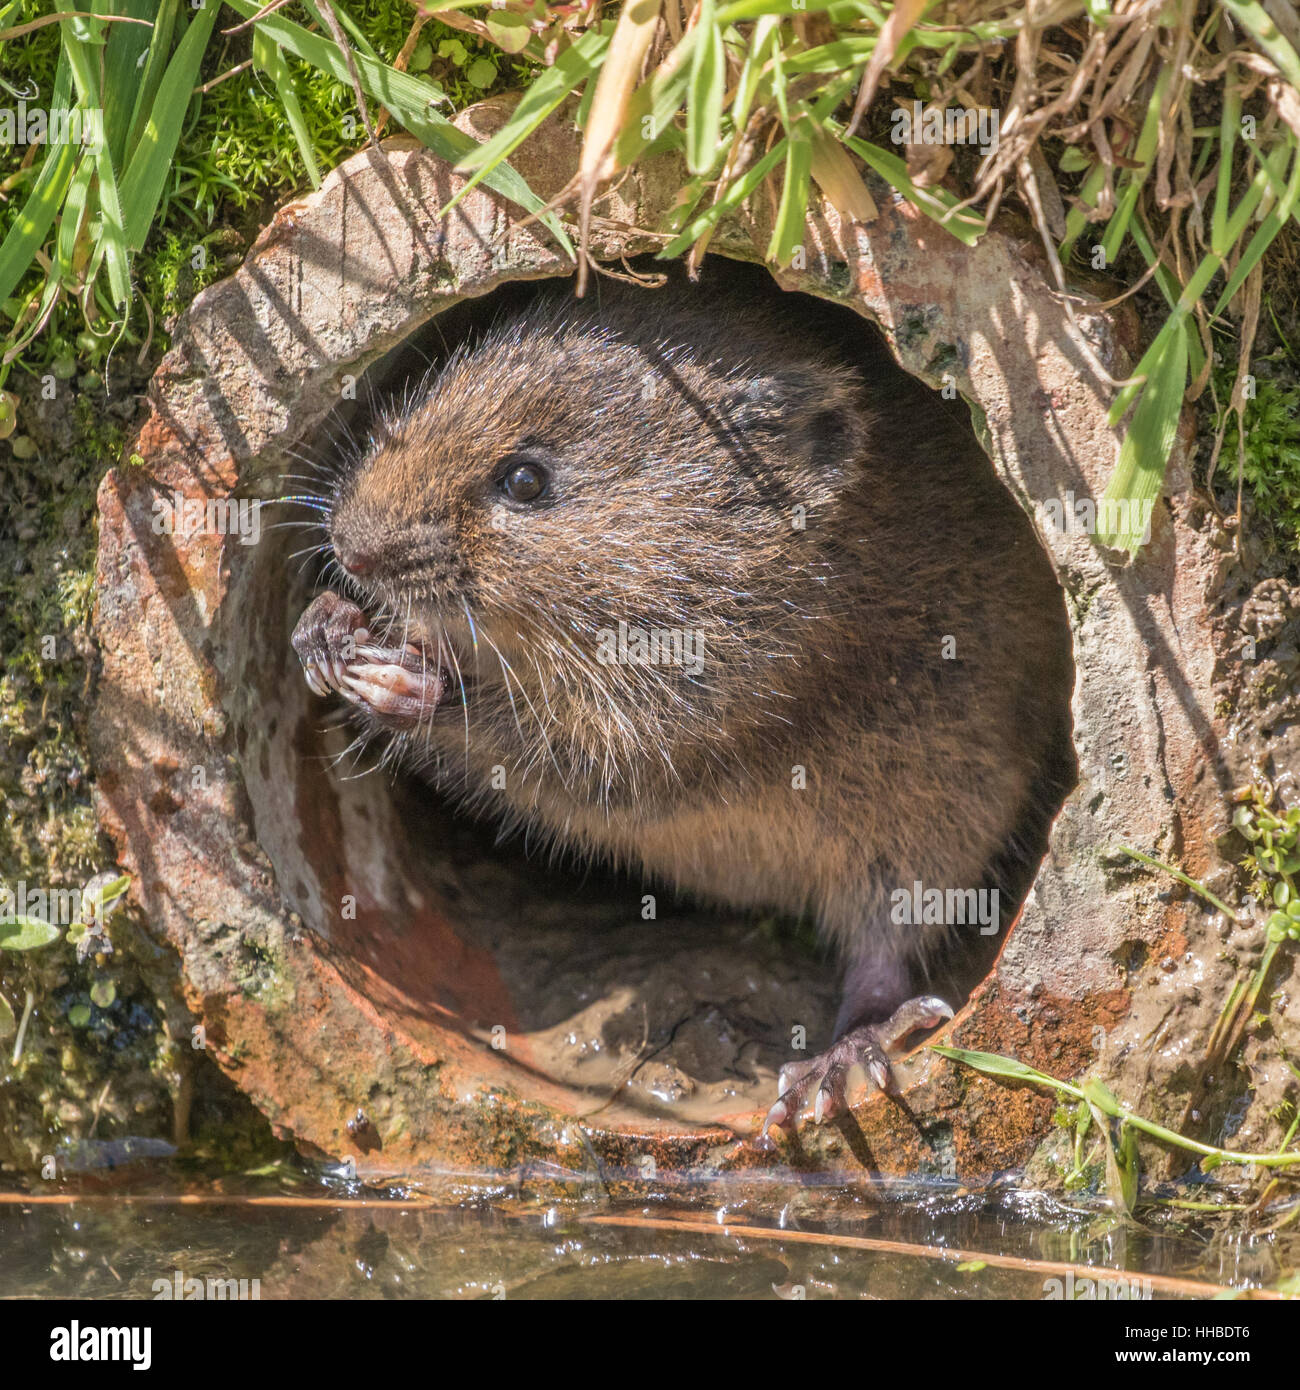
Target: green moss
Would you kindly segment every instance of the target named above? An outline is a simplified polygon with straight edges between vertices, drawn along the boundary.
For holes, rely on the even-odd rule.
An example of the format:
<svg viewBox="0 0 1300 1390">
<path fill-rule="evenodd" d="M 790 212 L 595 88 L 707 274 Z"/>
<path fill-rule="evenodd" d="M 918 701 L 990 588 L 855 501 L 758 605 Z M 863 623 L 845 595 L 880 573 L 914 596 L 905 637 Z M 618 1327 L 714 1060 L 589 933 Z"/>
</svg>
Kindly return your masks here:
<svg viewBox="0 0 1300 1390">
<path fill-rule="evenodd" d="M 1247 399 L 1244 416 L 1244 450 L 1240 471 L 1260 517 L 1275 527 L 1281 547 L 1300 552 L 1300 362 L 1282 346 L 1268 356 L 1253 363 L 1254 397 Z M 1235 419 L 1229 419 L 1217 481 L 1235 478 L 1237 450 Z M 1230 398 L 1236 367 L 1225 363 L 1216 368 L 1216 389 L 1220 401 Z M 1227 410 L 1218 411 L 1214 427 L 1222 429 Z"/>
</svg>

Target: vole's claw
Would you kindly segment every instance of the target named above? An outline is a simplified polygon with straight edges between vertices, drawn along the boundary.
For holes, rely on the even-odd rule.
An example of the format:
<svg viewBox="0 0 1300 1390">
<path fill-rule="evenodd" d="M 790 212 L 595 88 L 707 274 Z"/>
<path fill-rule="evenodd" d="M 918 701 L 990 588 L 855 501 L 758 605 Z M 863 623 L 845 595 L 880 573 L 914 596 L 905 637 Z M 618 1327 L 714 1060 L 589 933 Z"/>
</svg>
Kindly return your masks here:
<svg viewBox="0 0 1300 1390">
<path fill-rule="evenodd" d="M 820 1124 L 842 1112 L 847 1106 L 847 1076 L 852 1067 L 859 1064 L 879 1090 L 887 1090 L 891 1071 L 886 1049 L 895 1047 L 916 1030 L 932 1027 L 954 1015 L 952 1009 L 942 1000 L 930 995 L 906 1001 L 884 1023 L 859 1025 L 846 1032 L 822 1053 L 809 1059 L 789 1063 L 780 1071 L 780 1095 L 764 1119 L 759 1139 L 766 1143 L 768 1130 L 773 1126 L 782 1127 L 802 1114 L 812 1096 L 814 1122 Z"/>
<path fill-rule="evenodd" d="M 372 645 L 366 615 L 360 607 L 328 590 L 313 601 L 295 628 L 292 641 L 302 663 L 307 685 L 320 697 L 336 692 L 390 728 L 410 728 L 433 714 L 445 692 L 446 678 L 437 662 L 430 663 L 427 652 L 416 646 L 388 648 Z"/>
<path fill-rule="evenodd" d="M 954 1017 L 953 1009 L 943 1000 L 935 996 L 920 996 L 904 1002 L 887 1021 L 875 1026 L 877 1033 L 885 1047 L 895 1047 L 913 1032 L 933 1027 Z"/>
<path fill-rule="evenodd" d="M 308 685 L 319 696 L 341 689 L 345 663 L 351 659 L 362 634 L 368 635 L 365 614 L 357 605 L 327 590 L 313 600 L 296 625 L 292 638 L 292 644 L 300 659 Z"/>
<path fill-rule="evenodd" d="M 346 667 L 342 685 L 342 693 L 385 722 L 401 724 L 416 724 L 432 715 L 442 698 L 446 683 L 438 666 L 430 667 L 420 652 L 409 648 L 398 650 L 364 647 L 357 652 L 360 659 Z"/>
</svg>

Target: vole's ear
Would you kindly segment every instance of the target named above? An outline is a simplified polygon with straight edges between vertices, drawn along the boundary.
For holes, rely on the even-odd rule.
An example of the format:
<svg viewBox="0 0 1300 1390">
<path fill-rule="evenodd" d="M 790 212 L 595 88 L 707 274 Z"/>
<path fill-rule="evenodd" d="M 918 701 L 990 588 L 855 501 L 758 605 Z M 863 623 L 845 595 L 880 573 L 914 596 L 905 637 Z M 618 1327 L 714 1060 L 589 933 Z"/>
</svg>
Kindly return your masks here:
<svg viewBox="0 0 1300 1390">
<path fill-rule="evenodd" d="M 852 373 L 839 368 L 800 364 L 738 382 L 724 404 L 727 427 L 759 444 L 780 447 L 787 457 L 798 459 L 818 469 L 843 467 L 859 456 L 866 442 L 866 424 L 862 413 L 860 385 Z"/>
</svg>

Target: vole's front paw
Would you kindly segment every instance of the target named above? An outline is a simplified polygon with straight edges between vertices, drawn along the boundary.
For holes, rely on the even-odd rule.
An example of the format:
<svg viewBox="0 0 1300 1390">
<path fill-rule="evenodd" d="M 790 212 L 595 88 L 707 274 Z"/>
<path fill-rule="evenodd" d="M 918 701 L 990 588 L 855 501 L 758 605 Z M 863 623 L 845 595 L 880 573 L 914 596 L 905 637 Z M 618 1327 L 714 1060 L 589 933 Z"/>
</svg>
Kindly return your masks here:
<svg viewBox="0 0 1300 1390">
<path fill-rule="evenodd" d="M 917 1030 L 933 1027 L 954 1015 L 950 1006 L 935 996 L 922 996 L 905 1002 L 885 1022 L 851 1028 L 822 1053 L 807 1060 L 792 1062 L 782 1069 L 779 1081 L 781 1094 L 764 1119 L 759 1141 L 766 1141 L 771 1126 L 786 1126 L 803 1112 L 815 1090 L 814 1119 L 817 1124 L 845 1110 L 848 1071 L 860 1064 L 878 1087 L 885 1090 L 891 1073 L 887 1052 Z"/>
<path fill-rule="evenodd" d="M 336 692 L 387 727 L 408 730 L 431 717 L 446 691 L 446 677 L 438 662 L 419 646 L 385 647 L 373 644 L 365 613 L 355 604 L 328 590 L 313 601 L 297 624 L 292 639 L 310 689 L 322 697 Z"/>
</svg>

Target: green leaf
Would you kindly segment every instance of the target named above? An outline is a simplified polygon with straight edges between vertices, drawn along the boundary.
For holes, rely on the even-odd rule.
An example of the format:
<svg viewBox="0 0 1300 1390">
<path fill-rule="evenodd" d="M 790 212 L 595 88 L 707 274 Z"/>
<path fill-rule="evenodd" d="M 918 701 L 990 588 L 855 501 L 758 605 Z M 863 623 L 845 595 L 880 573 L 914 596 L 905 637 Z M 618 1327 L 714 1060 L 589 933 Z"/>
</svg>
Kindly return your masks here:
<svg viewBox="0 0 1300 1390">
<path fill-rule="evenodd" d="M 103 1009 L 110 1008 L 116 999 L 116 991 L 115 984 L 110 980 L 97 980 L 92 985 L 90 991 L 90 998 L 95 1005 Z"/>
<path fill-rule="evenodd" d="M 88 157 L 82 157 L 66 195 L 60 216 L 55 256 L 58 280 L 63 284 L 71 284 L 73 280 L 76 245 L 88 199 L 92 177 L 95 171 L 95 161 Z"/>
<path fill-rule="evenodd" d="M 1300 89 L 1300 59 L 1295 48 L 1282 34 L 1278 27 L 1259 0 L 1223 0 L 1224 6 L 1252 36 L 1258 46 L 1270 57 L 1293 87 Z"/>
<path fill-rule="evenodd" d="M 83 1004 L 77 1004 L 70 1009 L 68 1015 L 68 1022 L 74 1028 L 84 1028 L 89 1024 L 91 1017 L 91 1009 L 89 1005 Z"/>
<path fill-rule="evenodd" d="M 700 38 L 698 25 L 685 34 L 674 50 L 679 59 L 677 67 L 666 75 L 661 69 L 656 69 L 647 81 L 635 91 L 629 101 L 622 128 L 615 142 L 614 155 L 619 167 L 628 167 L 648 149 L 673 130 L 673 118 L 685 98 L 693 63 L 694 49 Z"/>
<path fill-rule="evenodd" d="M 136 252 L 142 248 L 153 223 L 172 164 L 198 71 L 220 5 L 217 0 L 206 0 L 202 8 L 195 12 L 158 86 L 157 94 L 122 180 L 122 201 L 125 211 L 124 231 L 127 246 Z"/>
<path fill-rule="evenodd" d="M 1280 175 L 1280 164 L 1274 165 L 1280 157 L 1284 161 L 1287 148 L 1292 152 L 1293 160 L 1290 178 L 1274 206 L 1261 221 L 1245 250 L 1241 253 L 1229 279 L 1212 312 L 1213 317 L 1220 315 L 1291 216 L 1300 194 L 1300 150 L 1292 137 L 1283 150 L 1275 151 L 1262 163 L 1265 171 L 1272 176 L 1271 182 Z"/>
<path fill-rule="evenodd" d="M 39 949 L 57 939 L 60 934 L 59 928 L 41 919 L 16 913 L 11 920 L 0 922 L 0 949 L 14 951 Z"/>
<path fill-rule="evenodd" d="M 1097 539 L 1101 545 L 1135 554 L 1145 541 L 1145 535 L 1163 481 L 1166 466 L 1175 441 L 1187 380 L 1188 348 L 1181 320 L 1175 315 L 1165 322 L 1149 354 L 1149 374 L 1121 446 L 1117 467 L 1106 488 L 1098 508 Z"/>
<path fill-rule="evenodd" d="M 129 875 L 120 875 L 91 892 L 83 892 L 83 911 L 88 911 L 91 907 L 106 908 L 125 893 L 129 887 L 131 880 Z"/>
<path fill-rule="evenodd" d="M 104 53 L 103 106 L 103 126 L 115 169 L 122 169 L 141 77 L 141 59 L 149 49 L 153 38 L 153 29 L 144 25 L 118 23 L 110 26 Z M 141 19 L 153 20 L 158 0 L 115 0 L 111 8 L 114 13 Z"/>
<path fill-rule="evenodd" d="M 721 138 L 721 120 L 727 84 L 727 66 L 721 31 L 716 22 L 715 0 L 701 0 L 696 29 L 698 36 L 691 61 L 686 118 L 686 157 L 688 170 L 693 174 L 706 174 L 715 162 Z"/>
<path fill-rule="evenodd" d="M 1165 64 L 1158 68 L 1142 129 L 1134 153 L 1141 166 L 1136 169 L 1125 169 L 1115 211 L 1107 225 L 1101 241 L 1107 265 L 1113 264 L 1133 216 L 1139 196 L 1154 164 L 1161 128 L 1161 114 L 1164 96 L 1172 72 L 1171 65 Z"/>
<path fill-rule="evenodd" d="M 1058 167 L 1063 172 L 1079 172 L 1092 167 L 1094 157 L 1084 150 L 1076 146 L 1066 146 L 1058 162 Z"/>
<path fill-rule="evenodd" d="M 125 312 L 131 301 L 129 254 L 125 233 L 117 183 L 109 151 L 106 144 L 95 156 L 100 212 L 100 239 L 99 246 L 108 269 L 109 285 L 113 300 L 118 309 Z"/>
<path fill-rule="evenodd" d="M 1089 1103 L 1105 1114 L 1113 1118 L 1122 1117 L 1122 1112 L 1118 1100 L 1110 1090 L 1099 1080 L 1092 1078 L 1085 1081 L 1081 1088 L 1083 1094 Z"/>
<path fill-rule="evenodd" d="M 752 166 L 739 178 L 732 181 L 723 196 L 697 216 L 659 254 L 659 259 L 671 259 L 684 253 L 710 228 L 729 212 L 742 203 L 785 155 L 786 142 L 783 138 L 775 144 L 771 150 Z"/>
<path fill-rule="evenodd" d="M 767 250 L 767 258 L 780 267 L 788 267 L 796 249 L 803 243 L 811 186 L 812 140 L 808 119 L 801 116 L 791 131 L 786 153 L 784 182 L 778 212 Z"/>
<path fill-rule="evenodd" d="M 521 52 L 527 45 L 531 36 L 531 27 L 528 19 L 524 15 L 503 11 L 490 11 L 483 17 L 489 36 L 494 43 L 505 52 L 512 55 Z"/>
<path fill-rule="evenodd" d="M 964 244 L 972 247 L 987 228 L 984 220 L 967 209 L 950 217 L 944 215 L 959 202 L 956 197 L 943 188 L 921 189 L 915 185 L 908 174 L 905 162 L 895 154 L 858 137 L 851 137 L 843 141 L 849 149 L 858 154 L 869 167 L 923 212 Z"/>
<path fill-rule="evenodd" d="M 77 162 L 78 151 L 71 143 L 65 143 L 49 149 L 35 185 L 0 246 L 0 300 L 6 299 L 32 264 L 36 254 L 42 245 L 65 196 Z"/>
<path fill-rule="evenodd" d="M 480 89 L 485 89 L 491 86 L 498 76 L 498 70 L 495 64 L 488 58 L 481 56 L 475 59 L 465 71 L 466 81 Z"/>
<path fill-rule="evenodd" d="M 333 0 L 333 9 L 341 26 L 351 38 L 361 54 L 373 59 L 378 59 L 378 54 L 362 27 L 354 20 L 339 0 Z M 328 27 L 315 0 L 302 0 L 303 5 L 319 31 L 328 32 Z"/>
<path fill-rule="evenodd" d="M 767 15 L 759 19 L 745 47 L 743 64 L 736 86 L 736 92 L 730 108 L 733 130 L 738 133 L 743 132 L 748 122 L 755 96 L 762 78 L 768 49 L 779 37 L 779 16 Z"/>
<path fill-rule="evenodd" d="M 319 188 L 323 180 L 315 157 L 311 136 L 302 111 L 295 82 L 281 50 L 266 34 L 256 29 L 253 34 L 252 53 L 254 63 L 271 77 L 313 188 Z"/>
<path fill-rule="evenodd" d="M 995 1054 L 956 1048 L 944 1045 L 932 1044 L 929 1050 L 968 1066 L 982 1074 L 1025 1081 L 1043 1085 L 1075 1095 L 1079 1094 L 1077 1089 L 1014 1059 Z"/>
<path fill-rule="evenodd" d="M 95 259 L 88 278 L 93 280 L 101 261 L 107 265 L 110 291 L 116 308 L 125 313 L 131 298 L 128 249 L 125 244 L 117 180 L 106 138 L 91 152 L 97 177 L 97 195 L 100 212 L 100 230 Z M 84 27 L 74 17 L 60 19 L 63 50 L 67 56 L 77 88 L 80 108 L 84 111 L 102 108 L 103 102 L 99 73 L 102 56 L 98 50 L 101 45 L 84 37 Z"/>
<path fill-rule="evenodd" d="M 559 56 L 554 64 L 530 84 L 497 134 L 482 144 L 472 142 L 469 151 L 462 155 L 456 172 L 477 174 L 475 182 L 497 166 L 555 110 L 576 87 L 597 73 L 608 46 L 608 34 L 589 29 L 575 44 Z"/>
<path fill-rule="evenodd" d="M 165 71 L 180 13 L 181 0 L 162 0 L 158 5 L 145 63 L 131 78 L 134 96 L 127 139 L 119 160 L 123 167 L 128 164 L 135 151 L 146 120 L 153 108 L 159 84 Z"/>
</svg>

